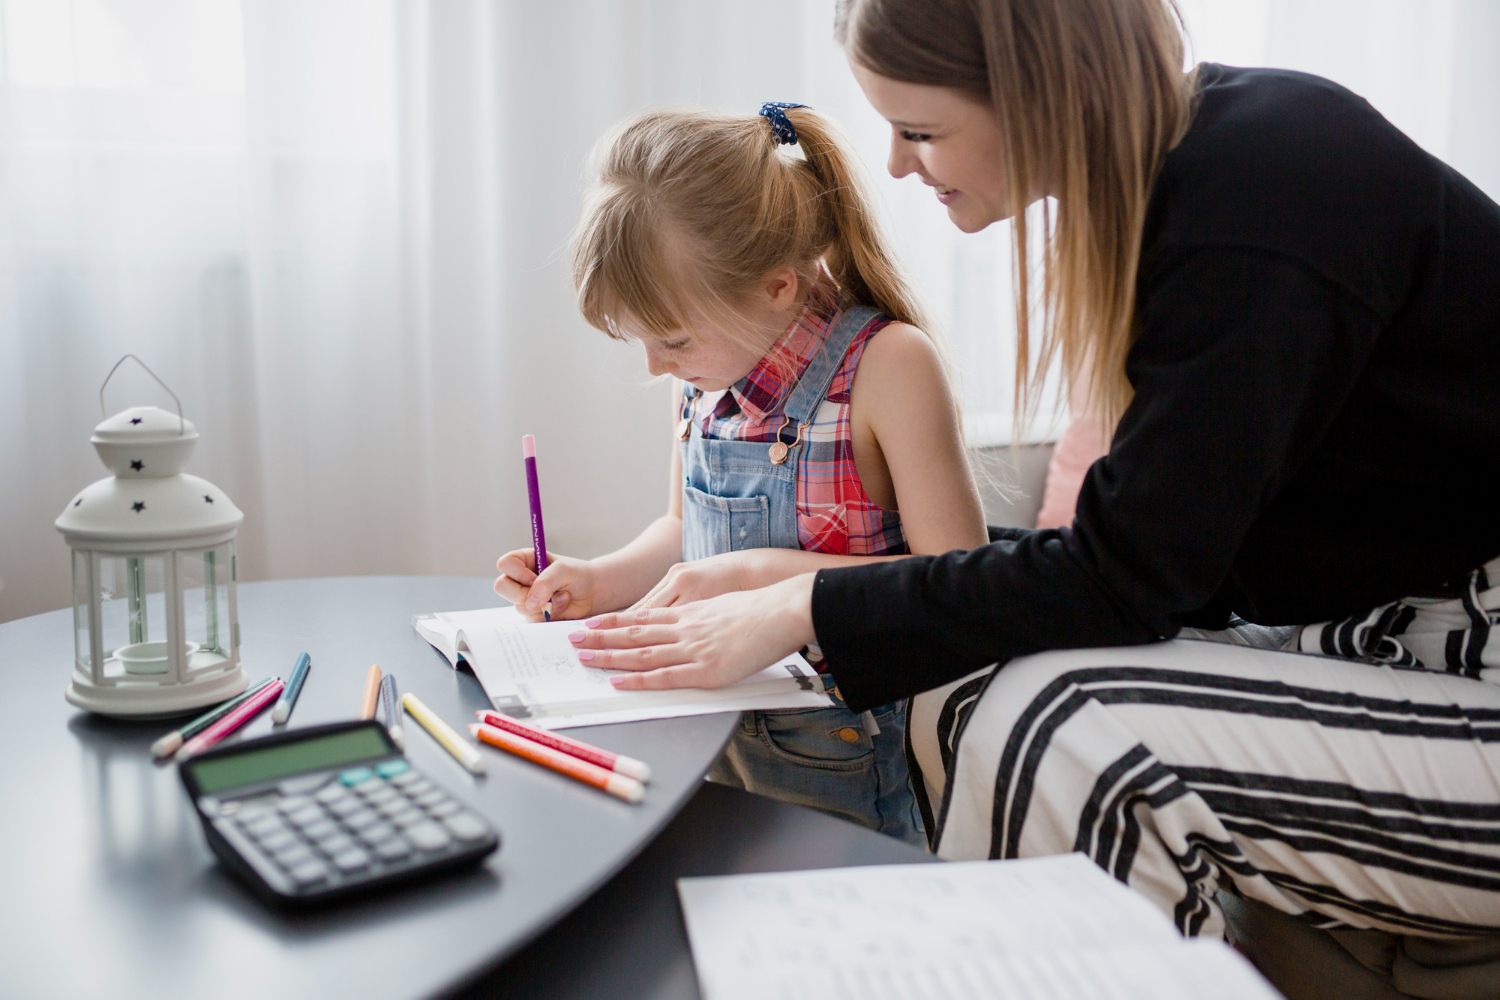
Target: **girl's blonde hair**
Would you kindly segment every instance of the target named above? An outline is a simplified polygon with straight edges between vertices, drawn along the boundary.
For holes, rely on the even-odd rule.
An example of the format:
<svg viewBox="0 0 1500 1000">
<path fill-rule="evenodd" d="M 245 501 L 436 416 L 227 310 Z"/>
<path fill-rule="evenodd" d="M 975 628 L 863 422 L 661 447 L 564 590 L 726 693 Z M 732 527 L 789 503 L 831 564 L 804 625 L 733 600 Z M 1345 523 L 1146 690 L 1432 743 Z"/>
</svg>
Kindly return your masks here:
<svg viewBox="0 0 1500 1000">
<path fill-rule="evenodd" d="M 1143 227 L 1151 188 L 1167 154 L 1186 131 L 1191 115 L 1193 80 L 1185 71 L 1181 22 L 1173 0 L 841 0 L 836 27 L 837 37 L 853 60 L 873 73 L 899 81 L 962 90 L 990 105 L 1006 146 L 1000 165 L 1010 192 L 1017 330 L 1018 426 L 1033 414 L 1044 374 L 1059 352 L 1068 384 L 1080 387 L 1110 433 L 1133 396 L 1124 365 L 1137 328 L 1135 289 Z M 1028 201 L 1041 192 L 1055 197 L 1056 213 L 1044 202 L 1039 245 L 1042 276 L 1039 300 L 1033 297 Z M 1030 313 L 1033 302 L 1040 306 L 1042 330 L 1037 344 Z"/>
<path fill-rule="evenodd" d="M 932 334 L 910 281 L 887 246 L 857 160 L 827 118 L 805 107 L 785 110 L 797 134 L 800 159 L 778 145 L 766 117 L 693 110 L 653 110 L 628 119 L 600 141 L 593 156 L 593 180 L 574 242 L 573 275 L 581 312 L 589 323 L 617 339 L 626 339 L 621 323 L 627 319 L 660 337 L 685 328 L 696 313 L 732 314 L 735 302 L 777 269 L 793 267 L 804 289 L 831 279 L 847 304 L 865 304 Z"/>
</svg>

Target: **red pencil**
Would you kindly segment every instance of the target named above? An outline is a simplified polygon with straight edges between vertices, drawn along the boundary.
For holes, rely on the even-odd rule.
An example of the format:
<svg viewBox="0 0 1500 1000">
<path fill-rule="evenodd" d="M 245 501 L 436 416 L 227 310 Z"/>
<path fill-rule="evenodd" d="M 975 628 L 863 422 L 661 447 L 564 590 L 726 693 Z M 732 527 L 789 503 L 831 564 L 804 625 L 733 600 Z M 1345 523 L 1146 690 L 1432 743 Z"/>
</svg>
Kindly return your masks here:
<svg viewBox="0 0 1500 1000">
<path fill-rule="evenodd" d="M 646 763 L 631 757 L 614 753 L 550 731 L 518 721 L 493 711 L 480 710 L 475 713 L 481 722 L 507 731 L 608 770 L 634 778 L 644 783 L 650 780 L 650 768 Z"/>
<path fill-rule="evenodd" d="M 196 736 L 186 742 L 177 752 L 174 759 L 180 762 L 210 747 L 243 725 L 261 711 L 272 704 L 281 693 L 285 682 L 278 677 L 233 711 Z"/>
<path fill-rule="evenodd" d="M 469 727 L 471 734 L 478 740 L 595 787 L 631 803 L 640 802 L 644 796 L 644 786 L 636 779 L 610 771 L 499 728 L 482 724 L 474 724 Z"/>
</svg>

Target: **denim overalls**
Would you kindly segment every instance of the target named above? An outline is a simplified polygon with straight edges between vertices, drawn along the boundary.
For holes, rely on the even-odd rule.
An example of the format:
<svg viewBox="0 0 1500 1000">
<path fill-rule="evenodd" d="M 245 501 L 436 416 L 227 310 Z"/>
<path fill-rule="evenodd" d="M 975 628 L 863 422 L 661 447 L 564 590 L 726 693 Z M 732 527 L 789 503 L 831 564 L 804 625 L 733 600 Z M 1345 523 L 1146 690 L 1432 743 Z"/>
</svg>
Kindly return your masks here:
<svg viewBox="0 0 1500 1000">
<path fill-rule="evenodd" d="M 890 703 L 862 716 L 849 710 L 823 675 L 835 703 L 830 708 L 745 712 L 724 754 L 709 771 L 710 780 L 834 813 L 899 839 L 925 846 L 926 839 L 910 785 L 904 751 L 905 703 Z M 806 448 L 793 443 L 798 428 L 811 423 L 856 336 L 877 315 L 874 309 L 858 307 L 847 309 L 828 331 L 826 340 L 782 405 L 781 414 L 787 418 L 780 440 L 786 457 L 779 465 L 771 459 L 776 443 L 706 439 L 695 419 L 683 444 L 683 559 L 689 560 L 758 547 L 800 548 L 797 527 L 797 482 L 799 461 Z M 700 390 L 686 385 L 686 399 L 695 400 Z"/>
</svg>

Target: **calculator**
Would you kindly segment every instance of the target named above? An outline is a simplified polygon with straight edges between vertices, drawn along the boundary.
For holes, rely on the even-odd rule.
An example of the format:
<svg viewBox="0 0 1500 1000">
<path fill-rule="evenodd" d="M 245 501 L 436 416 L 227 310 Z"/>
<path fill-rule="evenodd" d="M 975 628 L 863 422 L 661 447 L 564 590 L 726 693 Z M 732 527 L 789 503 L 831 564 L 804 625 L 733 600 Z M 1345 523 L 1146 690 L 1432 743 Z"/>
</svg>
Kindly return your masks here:
<svg viewBox="0 0 1500 1000">
<path fill-rule="evenodd" d="M 488 822 L 410 765 L 379 721 L 365 720 L 304 728 L 214 749 L 186 760 L 178 769 L 214 853 L 261 897 L 282 906 L 310 904 L 475 863 L 499 847 L 499 835 Z"/>
</svg>

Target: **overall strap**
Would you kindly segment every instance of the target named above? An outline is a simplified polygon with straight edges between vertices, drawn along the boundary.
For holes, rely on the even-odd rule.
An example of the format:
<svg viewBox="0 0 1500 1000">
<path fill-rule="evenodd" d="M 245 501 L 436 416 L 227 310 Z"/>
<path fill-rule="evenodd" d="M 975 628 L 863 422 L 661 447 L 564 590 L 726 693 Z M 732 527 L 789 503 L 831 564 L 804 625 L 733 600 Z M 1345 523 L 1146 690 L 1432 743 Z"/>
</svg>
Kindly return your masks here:
<svg viewBox="0 0 1500 1000">
<path fill-rule="evenodd" d="M 825 398 L 833 380 L 837 374 L 854 339 L 880 313 L 876 309 L 866 306 L 854 306 L 844 311 L 829 331 L 822 348 L 808 366 L 782 408 L 783 414 L 789 418 L 793 428 L 809 423 Z"/>
</svg>

